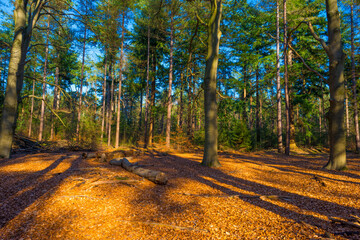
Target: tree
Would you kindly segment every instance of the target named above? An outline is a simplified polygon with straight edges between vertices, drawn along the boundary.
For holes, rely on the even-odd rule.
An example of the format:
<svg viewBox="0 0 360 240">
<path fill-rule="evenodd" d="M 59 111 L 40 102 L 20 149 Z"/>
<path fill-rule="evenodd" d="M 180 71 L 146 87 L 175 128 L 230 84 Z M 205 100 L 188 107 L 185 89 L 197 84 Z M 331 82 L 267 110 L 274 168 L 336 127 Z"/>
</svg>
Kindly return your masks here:
<svg viewBox="0 0 360 240">
<path fill-rule="evenodd" d="M 219 167 L 220 163 L 218 159 L 218 147 L 217 110 L 217 104 L 216 99 L 217 91 L 217 71 L 219 55 L 219 49 L 221 33 L 220 28 L 222 9 L 222 0 L 210 0 L 211 8 L 211 14 L 207 25 L 208 27 L 208 32 L 207 47 L 208 47 L 206 59 L 206 64 L 204 80 L 204 93 L 205 101 L 204 99 L 205 119 L 205 133 L 204 154 L 203 159 L 201 164 L 206 166 L 215 167 Z"/>
<path fill-rule="evenodd" d="M 41 15 L 40 13 L 48 1 L 40 0 L 26 1 L 20 0 L 16 0 L 15 3 L 14 17 L 15 27 L 13 43 L 11 50 L 11 55 L 9 63 L 9 67 L 5 97 L 4 104 L 0 126 L 0 157 L 9 158 L 16 124 L 18 105 L 24 77 L 24 69 L 26 57 L 32 34 L 34 28 Z"/>
<path fill-rule="evenodd" d="M 328 115 L 329 125 L 330 154 L 328 163 L 324 167 L 325 169 L 332 170 L 341 170 L 346 168 L 346 140 L 344 128 L 344 95 L 345 91 L 344 80 L 344 61 L 345 55 L 343 51 L 343 47 L 341 42 L 340 21 L 340 17 L 337 0 L 326 0 L 326 8 L 328 24 L 328 40 L 330 44 L 326 45 L 325 41 L 314 35 L 316 39 L 319 39 L 329 58 L 329 77 L 330 99 L 330 107 Z"/>
</svg>

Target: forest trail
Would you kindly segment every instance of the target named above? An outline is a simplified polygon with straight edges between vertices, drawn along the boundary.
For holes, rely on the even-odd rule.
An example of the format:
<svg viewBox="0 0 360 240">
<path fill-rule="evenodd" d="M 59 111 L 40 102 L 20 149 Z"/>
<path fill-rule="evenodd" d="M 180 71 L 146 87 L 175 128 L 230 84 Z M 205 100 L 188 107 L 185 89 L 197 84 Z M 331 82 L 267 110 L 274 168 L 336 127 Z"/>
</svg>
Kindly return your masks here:
<svg viewBox="0 0 360 240">
<path fill-rule="evenodd" d="M 331 221 L 329 217 L 337 217 L 346 220 L 353 215 L 360 216 L 360 158 L 355 155 L 348 155 L 348 165 L 350 169 L 344 172 L 326 171 L 320 169 L 326 162 L 326 155 L 300 155 L 287 157 L 273 152 L 241 153 L 220 153 L 221 168 L 214 169 L 201 166 L 202 153 L 185 153 L 172 151 L 168 153 L 148 154 L 135 157 L 131 160 L 147 168 L 162 171 L 167 174 L 169 181 L 167 185 L 157 185 L 125 170 L 118 166 L 113 166 L 98 159 L 83 159 L 80 152 L 52 153 L 41 153 L 25 155 L 17 155 L 13 160 L 0 160 L 0 239 L 330 239 L 359 239 L 360 228 L 343 225 Z"/>
</svg>

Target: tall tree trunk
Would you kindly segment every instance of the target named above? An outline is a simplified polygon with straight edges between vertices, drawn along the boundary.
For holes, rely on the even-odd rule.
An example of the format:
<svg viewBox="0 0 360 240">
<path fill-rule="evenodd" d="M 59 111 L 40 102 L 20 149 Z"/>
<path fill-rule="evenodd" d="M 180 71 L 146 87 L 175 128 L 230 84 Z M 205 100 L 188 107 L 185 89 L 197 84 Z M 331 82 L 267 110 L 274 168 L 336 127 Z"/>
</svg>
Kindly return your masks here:
<svg viewBox="0 0 360 240">
<path fill-rule="evenodd" d="M 155 100 L 156 82 L 156 78 L 154 74 L 151 85 L 150 109 L 150 115 L 149 132 L 148 145 L 151 146 L 153 142 L 154 128 L 155 118 L 154 114 Z M 156 56 L 154 56 L 156 51 L 155 49 L 154 51 L 154 55 L 152 56 L 153 60 L 153 72 L 156 73 Z"/>
<path fill-rule="evenodd" d="M 55 87 L 54 92 L 53 107 L 54 112 L 57 108 L 58 104 L 58 93 L 59 75 L 59 66 L 57 66 L 55 72 Z M 54 140 L 55 136 L 54 123 L 54 117 L 52 113 L 51 118 L 51 135 L 50 139 L 53 140 Z"/>
<path fill-rule="evenodd" d="M 83 49 L 82 59 L 81 74 L 81 78 L 79 96 L 79 106 L 77 120 L 77 125 L 76 132 L 77 142 L 79 142 L 80 138 L 81 117 L 81 113 L 82 109 L 81 110 L 82 102 L 82 93 L 83 89 L 84 71 L 85 60 L 86 48 L 86 41 L 87 27 L 85 26 L 84 30 Z"/>
<path fill-rule="evenodd" d="M 286 155 L 290 155 L 290 137 L 291 133 L 290 126 L 290 105 L 289 92 L 288 71 L 288 46 L 287 25 L 287 1 L 285 0 L 283 2 L 283 9 L 284 35 L 284 77 L 285 97 L 285 101 L 286 121 L 286 142 L 285 153 Z"/>
<path fill-rule="evenodd" d="M 183 84 L 184 86 L 183 79 L 183 73 L 181 73 L 180 76 L 180 96 L 179 111 L 178 122 L 178 126 L 181 130 L 182 129 L 183 121 L 183 106 L 184 108 L 183 103 L 183 94 L 184 88 Z"/>
<path fill-rule="evenodd" d="M 35 88 L 36 84 L 35 86 L 36 72 L 36 68 L 34 64 L 34 77 L 32 85 L 32 94 L 33 98 L 32 96 L 31 101 L 30 116 L 29 120 L 28 137 L 30 138 L 32 134 L 32 124 L 34 108 L 34 104 Z M 37 61 L 37 55 L 35 54 L 36 58 L 35 56 L 35 64 Z"/>
<path fill-rule="evenodd" d="M 346 130 L 346 136 L 349 137 L 350 135 L 350 128 L 349 113 L 348 100 L 348 96 L 347 91 L 345 86 L 345 114 Z"/>
<path fill-rule="evenodd" d="M 106 87 L 107 75 L 107 67 L 106 52 L 105 55 L 104 72 L 103 93 L 103 97 L 102 110 L 102 119 L 101 136 L 101 142 L 103 142 L 104 131 L 105 126 L 105 122 L 106 104 L 106 91 L 107 85 Z"/>
<path fill-rule="evenodd" d="M 1 119 L 0 138 L 0 157 L 9 158 L 10 156 L 14 132 L 15 131 L 18 105 L 21 90 L 23 85 L 24 71 L 26 56 L 31 39 L 32 31 L 35 26 L 40 15 L 40 12 L 46 2 L 38 0 L 34 4 L 38 4 L 38 8 L 34 9 L 28 17 L 28 13 L 24 1 L 20 0 L 15 0 L 14 19 L 15 28 L 14 29 L 14 36 L 9 63 L 6 91 Z"/>
<path fill-rule="evenodd" d="M 110 95 L 110 99 L 108 111 L 108 141 L 107 145 L 110 146 L 111 144 L 111 137 L 112 125 L 113 111 L 114 93 L 114 69 L 113 64 L 115 63 L 111 63 L 110 67 L 110 71 L 111 82 Z"/>
<path fill-rule="evenodd" d="M 144 142 L 144 148 L 147 148 L 149 143 L 148 141 L 149 137 L 148 129 L 149 125 L 149 90 L 150 72 L 150 25 L 148 25 L 147 32 L 147 63 L 146 82 L 146 88 L 145 107 L 145 123 Z"/>
<path fill-rule="evenodd" d="M 256 72 L 256 120 L 255 118 L 256 124 L 255 123 L 256 127 L 256 145 L 259 146 L 260 144 L 260 109 L 260 102 L 259 91 L 260 93 L 259 84 L 259 70 L 257 65 Z"/>
<path fill-rule="evenodd" d="M 216 100 L 217 80 L 217 72 L 219 53 L 220 38 L 221 36 L 220 26 L 222 10 L 222 0 L 211 0 L 211 14 L 208 25 L 208 51 L 206 59 L 206 64 L 204 80 L 204 93 L 205 101 L 204 99 L 205 119 L 205 133 L 204 154 L 203 159 L 201 164 L 206 166 L 217 167 L 221 165 L 218 159 L 218 140 L 217 117 L 217 104 Z"/>
<path fill-rule="evenodd" d="M 170 143 L 171 125 L 171 119 L 172 99 L 172 91 L 173 71 L 173 54 L 174 38 L 173 34 L 174 30 L 173 15 L 173 10 L 171 10 L 170 17 L 171 21 L 170 22 L 170 46 L 169 73 L 169 79 L 168 96 L 167 111 L 166 130 L 166 148 L 170 149 Z"/>
<path fill-rule="evenodd" d="M 360 140 L 359 123 L 358 110 L 357 89 L 357 85 L 355 69 L 355 58 L 354 54 L 355 50 L 354 40 L 355 36 L 354 29 L 354 0 L 352 0 L 351 7 L 351 59 L 352 79 L 352 83 L 354 111 L 355 132 L 356 142 L 356 152 L 360 154 Z"/>
<path fill-rule="evenodd" d="M 38 140 L 41 141 L 42 141 L 44 128 L 44 124 L 45 106 L 46 86 L 47 70 L 48 59 L 49 47 L 49 42 L 50 24 L 50 16 L 48 17 L 47 30 L 46 40 L 45 55 L 44 69 L 43 78 L 42 96 L 41 111 L 40 120 L 39 135 Z"/>
<path fill-rule="evenodd" d="M 281 100 L 281 89 L 280 68 L 280 26 L 279 21 L 280 23 L 279 4 L 279 0 L 277 0 L 276 4 L 277 8 L 276 23 L 276 62 L 277 70 L 276 74 L 277 94 L 277 132 L 278 148 L 278 152 L 281 153 L 283 152 L 282 133 L 282 121 Z"/>
<path fill-rule="evenodd" d="M 329 121 L 329 131 L 330 153 L 329 161 L 323 168 L 334 170 L 340 170 L 346 168 L 346 139 L 344 129 L 344 94 L 345 90 L 344 83 L 344 60 L 345 56 L 343 52 L 343 48 L 341 43 L 340 20 L 340 15 L 338 9 L 337 0 L 326 0 L 326 7 L 328 23 L 328 35 L 329 45 L 326 49 L 329 57 L 329 78 L 330 98 Z"/>
<path fill-rule="evenodd" d="M 119 76 L 119 88 L 118 97 L 117 114 L 116 133 L 115 144 L 115 148 L 117 148 L 119 147 L 120 129 L 120 125 L 121 107 L 121 94 L 122 80 L 122 76 L 123 58 L 124 38 L 125 24 L 124 26 L 125 18 L 125 11 L 123 12 L 122 21 L 122 28 L 121 47 L 120 57 Z"/>
</svg>

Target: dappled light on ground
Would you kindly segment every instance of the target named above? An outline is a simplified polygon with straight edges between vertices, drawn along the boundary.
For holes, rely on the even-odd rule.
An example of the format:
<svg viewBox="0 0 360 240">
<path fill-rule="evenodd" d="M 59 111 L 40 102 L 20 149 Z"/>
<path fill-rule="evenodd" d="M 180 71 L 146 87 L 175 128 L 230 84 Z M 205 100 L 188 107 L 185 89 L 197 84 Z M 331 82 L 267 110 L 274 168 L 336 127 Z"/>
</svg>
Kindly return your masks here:
<svg viewBox="0 0 360 240">
<path fill-rule="evenodd" d="M 123 169 L 95 159 L 82 159 L 79 153 L 58 154 L 46 153 L 17 157 L 9 161 L 0 161 L 0 239 L 174 239 L 323 239 L 329 236 L 338 239 L 358 239 L 360 229 L 332 222 L 329 217 L 349 218 L 351 215 L 360 216 L 360 206 L 360 159 L 354 155 L 348 156 L 350 170 L 342 172 L 326 171 L 320 169 L 326 161 L 326 155 L 299 155 L 287 157 L 271 152 L 245 153 L 220 153 L 221 168 L 212 169 L 199 165 L 203 155 L 196 153 L 186 153 L 170 152 L 166 154 L 147 154 L 133 158 L 131 162 L 137 162 L 144 167 L 165 172 L 169 178 L 168 185 L 157 185 Z"/>
</svg>

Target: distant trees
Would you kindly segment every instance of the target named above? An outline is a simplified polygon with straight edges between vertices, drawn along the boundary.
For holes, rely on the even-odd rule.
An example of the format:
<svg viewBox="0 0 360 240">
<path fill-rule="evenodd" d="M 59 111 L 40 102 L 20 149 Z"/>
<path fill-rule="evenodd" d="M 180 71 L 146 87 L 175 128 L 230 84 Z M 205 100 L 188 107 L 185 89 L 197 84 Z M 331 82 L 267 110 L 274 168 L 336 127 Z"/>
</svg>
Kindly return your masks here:
<svg viewBox="0 0 360 240">
<path fill-rule="evenodd" d="M 346 165 L 332 162 L 345 157 L 345 141 L 340 133 L 344 130 L 342 116 L 341 94 L 347 92 L 348 148 L 355 150 L 360 148 L 358 120 L 358 57 L 358 4 L 354 0 L 339 3 L 343 12 L 338 19 L 330 14 L 327 21 L 324 15 L 325 7 L 322 0 L 278 0 L 249 2 L 244 0 L 178 1 L 173 0 L 103 1 L 76 0 L 55 2 L 48 6 L 42 1 L 15 1 L 16 11 L 20 15 L 33 18 L 31 22 L 19 20 L 16 14 L 14 43 L 11 48 L 21 49 L 10 56 L 12 23 L 3 21 L 0 33 L 0 96 L 2 127 L 0 144 L 2 156 L 9 157 L 13 131 L 31 136 L 39 136 L 40 141 L 66 139 L 69 143 L 90 146 L 101 144 L 117 147 L 124 143 L 139 144 L 149 148 L 156 142 L 168 147 L 184 148 L 191 144 L 204 145 L 204 156 L 202 164 L 209 166 L 220 166 L 217 156 L 218 149 L 234 148 L 247 150 L 269 148 L 276 148 L 289 154 L 298 146 L 316 147 L 331 146 L 330 161 L 326 168 L 338 169 Z M 344 21 L 341 26 L 343 46 L 349 58 L 344 57 L 344 75 L 349 78 L 348 88 L 342 88 L 341 69 L 340 53 L 331 52 L 339 41 L 337 30 L 329 28 L 339 21 Z M 322 49 L 320 44 L 329 32 L 329 42 Z M 333 7 L 337 1 L 328 0 L 328 9 Z M 328 58 L 332 64 L 326 69 Z M 5 82 L 8 87 L 5 100 Z M 45 17 L 38 21 L 42 13 Z M 286 57 L 282 65 L 281 57 Z"/>
</svg>

